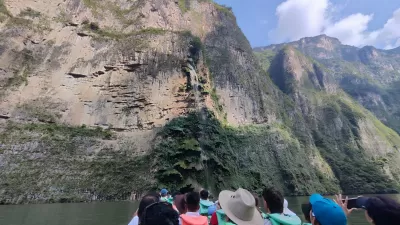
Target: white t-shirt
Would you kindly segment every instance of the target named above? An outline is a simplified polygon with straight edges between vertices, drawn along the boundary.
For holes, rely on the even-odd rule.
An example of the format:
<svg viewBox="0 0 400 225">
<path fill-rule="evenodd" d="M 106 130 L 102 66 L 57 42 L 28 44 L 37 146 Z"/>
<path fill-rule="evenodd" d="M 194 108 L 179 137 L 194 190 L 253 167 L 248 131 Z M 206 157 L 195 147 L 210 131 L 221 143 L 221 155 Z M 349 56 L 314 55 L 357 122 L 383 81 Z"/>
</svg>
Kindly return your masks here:
<svg viewBox="0 0 400 225">
<path fill-rule="evenodd" d="M 139 220 L 138 216 L 135 216 L 130 222 L 128 225 L 138 225 L 139 224 Z"/>
</svg>

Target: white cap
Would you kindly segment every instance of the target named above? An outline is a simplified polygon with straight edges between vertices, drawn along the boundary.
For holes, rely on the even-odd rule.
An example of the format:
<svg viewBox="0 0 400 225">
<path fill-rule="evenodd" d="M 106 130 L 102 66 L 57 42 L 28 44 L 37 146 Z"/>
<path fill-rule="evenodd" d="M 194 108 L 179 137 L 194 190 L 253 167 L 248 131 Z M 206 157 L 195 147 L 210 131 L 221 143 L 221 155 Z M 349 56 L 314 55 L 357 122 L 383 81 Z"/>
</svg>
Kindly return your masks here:
<svg viewBox="0 0 400 225">
<path fill-rule="evenodd" d="M 287 215 L 291 215 L 296 216 L 296 214 L 288 208 L 288 202 L 285 198 L 284 200 L 284 209 L 283 213 Z"/>
</svg>

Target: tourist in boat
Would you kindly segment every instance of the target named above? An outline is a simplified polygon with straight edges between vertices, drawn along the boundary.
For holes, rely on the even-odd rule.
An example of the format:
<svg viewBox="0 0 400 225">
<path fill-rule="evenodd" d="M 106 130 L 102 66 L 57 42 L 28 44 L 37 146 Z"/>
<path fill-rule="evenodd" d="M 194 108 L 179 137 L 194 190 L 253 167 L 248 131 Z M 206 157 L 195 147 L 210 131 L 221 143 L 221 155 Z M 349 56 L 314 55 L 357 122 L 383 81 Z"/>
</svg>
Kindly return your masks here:
<svg viewBox="0 0 400 225">
<path fill-rule="evenodd" d="M 210 201 L 209 200 L 209 193 L 208 191 L 203 189 L 203 190 L 200 191 L 200 214 L 203 215 L 208 216 L 208 208 L 214 205 L 214 203 Z"/>
<path fill-rule="evenodd" d="M 135 214 L 133 218 L 130 222 L 129 225 L 138 225 L 141 218 L 146 207 L 150 205 L 159 201 L 159 197 L 157 195 L 151 194 L 147 194 L 147 195 L 143 197 L 139 204 L 139 207 Z"/>
<path fill-rule="evenodd" d="M 384 196 L 379 196 L 377 197 L 359 197 L 356 201 L 356 208 L 363 209 L 365 210 L 365 216 L 368 222 L 375 225 L 396 225 L 400 224 L 400 204 L 394 200 L 388 197 Z M 348 216 L 354 209 L 347 209 L 347 203 L 348 197 L 345 201 L 341 201 L 342 197 L 341 195 L 336 196 L 336 200 L 343 209 Z"/>
<path fill-rule="evenodd" d="M 160 193 L 161 199 L 159 200 L 167 202 L 168 200 L 168 190 L 164 188 L 165 189 L 161 189 Z"/>
<path fill-rule="evenodd" d="M 197 192 L 190 192 L 186 194 L 186 200 L 185 198 L 187 212 L 186 213 L 181 215 L 180 218 L 180 224 L 183 225 L 208 225 L 208 218 L 205 216 L 201 216 L 199 212 L 200 206 L 200 194 Z"/>
<path fill-rule="evenodd" d="M 172 207 L 172 205 L 167 202 L 156 202 L 146 207 L 141 218 L 140 219 L 140 225 L 178 225 L 179 223 L 179 215 Z"/>
<path fill-rule="evenodd" d="M 319 194 L 313 194 L 309 201 L 311 205 L 310 218 L 312 225 L 347 225 L 347 217 L 342 207 L 332 200 L 324 197 Z"/>
<path fill-rule="evenodd" d="M 300 225 L 301 221 L 299 217 L 294 214 L 294 213 L 287 209 L 286 212 L 290 212 L 290 214 L 286 214 L 284 210 L 285 209 L 284 204 L 285 199 L 284 198 L 281 192 L 274 188 L 268 188 L 270 189 L 265 189 L 263 192 L 263 196 L 265 207 L 267 211 L 267 213 L 265 216 L 264 225 L 273 225 L 277 224 L 288 225 Z"/>
<path fill-rule="evenodd" d="M 220 193 L 218 198 L 222 209 L 224 214 L 229 218 L 229 220 L 238 225 L 261 225 L 264 223 L 262 218 L 260 214 L 257 209 L 254 196 L 248 191 L 244 189 L 240 188 L 234 192 L 225 190 Z"/>
<path fill-rule="evenodd" d="M 201 201 L 206 201 L 210 202 L 209 199 L 209 192 L 206 190 L 204 189 L 200 191 L 200 197 Z"/>
</svg>

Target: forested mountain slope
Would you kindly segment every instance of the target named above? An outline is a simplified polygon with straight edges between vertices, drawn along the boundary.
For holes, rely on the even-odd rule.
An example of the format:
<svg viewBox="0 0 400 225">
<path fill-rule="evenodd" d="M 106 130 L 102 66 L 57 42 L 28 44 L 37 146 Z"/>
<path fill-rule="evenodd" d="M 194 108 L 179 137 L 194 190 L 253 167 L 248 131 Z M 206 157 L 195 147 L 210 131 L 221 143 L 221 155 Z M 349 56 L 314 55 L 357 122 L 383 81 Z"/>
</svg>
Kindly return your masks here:
<svg viewBox="0 0 400 225">
<path fill-rule="evenodd" d="M 286 44 L 294 47 L 304 54 L 310 57 L 323 65 L 329 71 L 329 75 L 337 82 L 342 89 L 366 108 L 371 111 L 385 124 L 400 133 L 400 109 L 398 100 L 400 96 L 400 48 L 389 50 L 383 50 L 368 46 L 361 48 L 341 44 L 339 40 L 322 34 L 321 36 L 305 38 L 298 41 Z M 282 48 L 283 44 L 279 45 L 273 45 L 255 49 L 256 53 L 263 58 L 270 57 Z"/>
</svg>

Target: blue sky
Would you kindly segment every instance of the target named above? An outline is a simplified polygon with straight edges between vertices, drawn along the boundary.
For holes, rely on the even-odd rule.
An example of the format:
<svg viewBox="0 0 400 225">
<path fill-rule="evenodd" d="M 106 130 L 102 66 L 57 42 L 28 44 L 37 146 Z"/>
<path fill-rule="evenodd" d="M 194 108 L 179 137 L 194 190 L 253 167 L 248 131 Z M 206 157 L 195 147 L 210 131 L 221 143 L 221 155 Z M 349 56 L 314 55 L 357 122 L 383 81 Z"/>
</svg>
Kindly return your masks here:
<svg viewBox="0 0 400 225">
<path fill-rule="evenodd" d="M 238 21 L 239 25 L 249 40 L 253 47 L 296 40 L 305 36 L 314 36 L 322 33 L 339 38 L 343 43 L 357 46 L 372 45 L 379 48 L 392 48 L 400 46 L 400 0 L 215 0 L 216 2 L 232 7 Z"/>
</svg>

